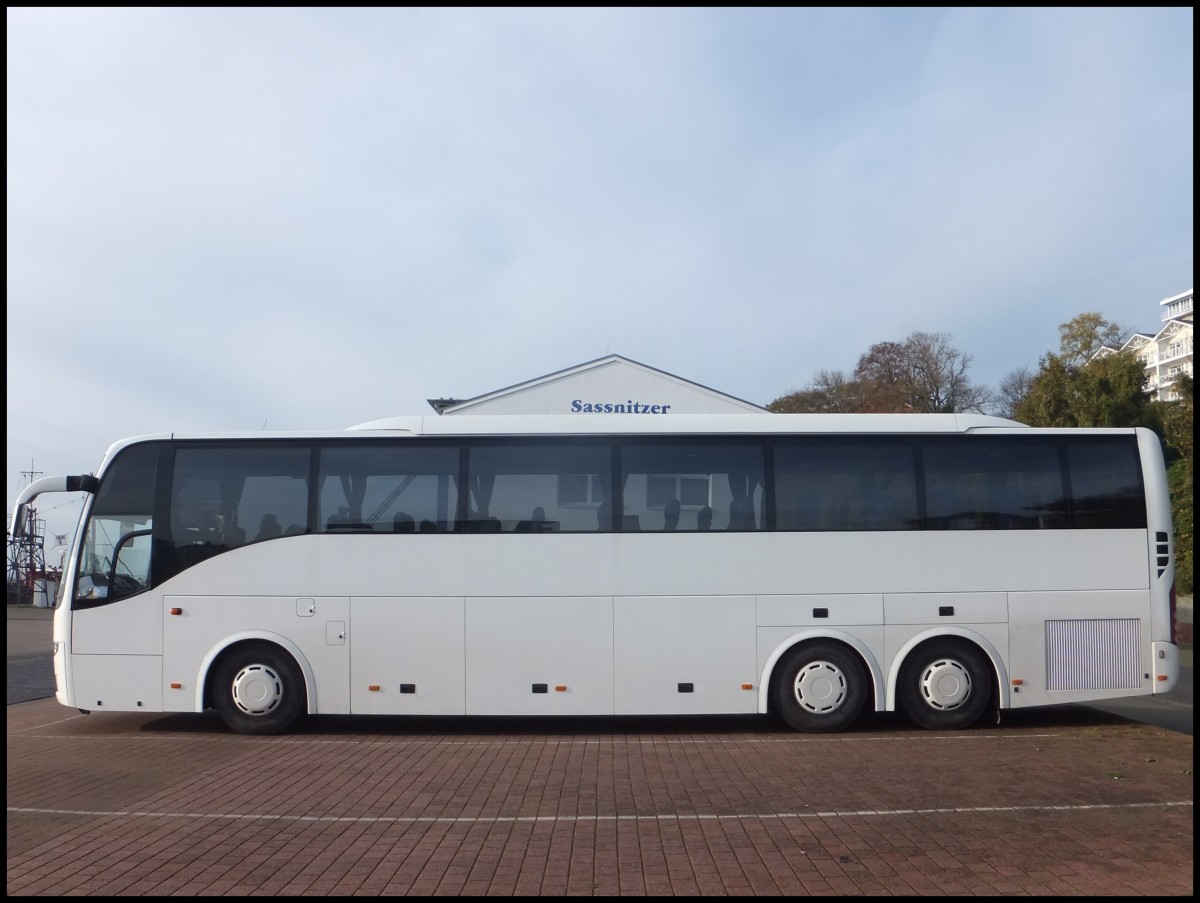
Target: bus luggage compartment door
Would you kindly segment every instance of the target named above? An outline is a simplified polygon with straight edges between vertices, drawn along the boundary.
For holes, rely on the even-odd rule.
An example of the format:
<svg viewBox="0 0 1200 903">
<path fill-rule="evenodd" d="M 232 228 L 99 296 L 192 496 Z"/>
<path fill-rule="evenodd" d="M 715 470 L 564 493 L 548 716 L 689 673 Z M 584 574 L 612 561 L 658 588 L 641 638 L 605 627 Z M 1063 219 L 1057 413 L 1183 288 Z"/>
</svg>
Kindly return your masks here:
<svg viewBox="0 0 1200 903">
<path fill-rule="evenodd" d="M 617 597 L 614 614 L 616 680 L 615 703 L 617 714 L 750 714 L 757 711 L 756 606 L 755 596 Z"/>
<path fill-rule="evenodd" d="M 572 715 L 613 714 L 613 599 L 601 597 L 475 597 L 466 599 L 466 714 L 531 715 L 535 714 Z"/>
</svg>

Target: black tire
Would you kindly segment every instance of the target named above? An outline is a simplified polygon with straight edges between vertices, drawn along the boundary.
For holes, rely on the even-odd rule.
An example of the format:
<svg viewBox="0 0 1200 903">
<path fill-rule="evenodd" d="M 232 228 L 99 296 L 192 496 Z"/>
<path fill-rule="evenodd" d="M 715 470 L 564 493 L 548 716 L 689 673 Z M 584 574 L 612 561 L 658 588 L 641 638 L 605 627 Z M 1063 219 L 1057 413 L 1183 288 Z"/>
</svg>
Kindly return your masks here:
<svg viewBox="0 0 1200 903">
<path fill-rule="evenodd" d="M 775 709 L 786 724 L 796 730 L 811 733 L 836 732 L 845 730 L 858 718 L 868 698 L 869 688 L 867 672 L 856 653 L 836 643 L 819 642 L 800 646 L 788 652 L 781 660 L 775 672 L 774 687 Z"/>
<path fill-rule="evenodd" d="M 254 643 L 237 647 L 222 658 L 214 669 L 211 688 L 214 707 L 227 726 L 238 733 L 267 735 L 280 733 L 290 727 L 306 706 L 306 688 L 301 670 L 290 655 L 275 645 L 264 643 Z"/>
<path fill-rule="evenodd" d="M 924 644 L 909 654 L 900 670 L 897 695 L 900 706 L 911 720 L 919 726 L 931 730 L 954 730 L 966 728 L 975 723 L 988 708 L 993 698 L 993 678 L 990 663 L 978 648 L 967 642 L 950 639 L 940 639 Z"/>
</svg>

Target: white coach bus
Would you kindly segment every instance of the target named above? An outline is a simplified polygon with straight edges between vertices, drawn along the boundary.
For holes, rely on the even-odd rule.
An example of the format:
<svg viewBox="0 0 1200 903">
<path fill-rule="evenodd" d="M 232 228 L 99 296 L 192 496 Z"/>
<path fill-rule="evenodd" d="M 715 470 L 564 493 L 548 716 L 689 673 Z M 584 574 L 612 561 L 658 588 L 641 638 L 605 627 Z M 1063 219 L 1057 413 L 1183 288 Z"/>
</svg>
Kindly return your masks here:
<svg viewBox="0 0 1200 903">
<path fill-rule="evenodd" d="M 1148 430 L 1043 430 L 989 417 L 958 415 L 453 416 L 388 419 L 329 434 L 166 435 L 125 440 L 111 446 L 96 475 L 41 478 L 20 494 L 12 523 L 20 528 L 28 502 L 47 491 L 88 492 L 53 623 L 57 701 L 87 711 L 199 712 L 213 707 L 233 731 L 282 732 L 302 713 L 409 715 L 638 715 L 774 713 L 802 732 L 843 731 L 865 710 L 901 711 L 925 729 L 958 729 L 998 710 L 1169 692 L 1177 683 L 1171 517 L 1160 441 Z"/>
</svg>

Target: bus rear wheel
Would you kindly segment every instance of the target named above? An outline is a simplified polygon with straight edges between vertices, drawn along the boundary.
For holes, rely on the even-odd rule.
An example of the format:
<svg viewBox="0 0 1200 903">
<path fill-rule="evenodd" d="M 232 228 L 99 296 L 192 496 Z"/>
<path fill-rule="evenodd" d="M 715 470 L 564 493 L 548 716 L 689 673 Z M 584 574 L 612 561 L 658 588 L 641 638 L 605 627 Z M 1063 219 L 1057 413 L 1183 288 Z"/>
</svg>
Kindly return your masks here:
<svg viewBox="0 0 1200 903">
<path fill-rule="evenodd" d="M 866 673 L 857 655 L 845 647 L 832 643 L 814 643 L 795 648 L 785 655 L 780 663 L 775 682 L 775 707 L 782 720 L 795 730 L 811 733 L 836 732 L 846 729 L 856 720 L 862 710 L 868 695 Z"/>
<path fill-rule="evenodd" d="M 214 670 L 212 696 L 215 708 L 226 725 L 239 733 L 254 734 L 278 734 L 290 727 L 304 708 L 306 697 L 304 679 L 299 667 L 291 656 L 276 646 L 264 642 L 237 647 L 222 658 Z"/>
<path fill-rule="evenodd" d="M 930 730 L 954 730 L 968 727 L 980 718 L 988 706 L 993 694 L 990 666 L 983 654 L 971 644 L 954 640 L 937 640 L 921 646 L 908 655 L 900 671 L 897 692 L 900 705 L 911 720 L 919 726 Z"/>
</svg>

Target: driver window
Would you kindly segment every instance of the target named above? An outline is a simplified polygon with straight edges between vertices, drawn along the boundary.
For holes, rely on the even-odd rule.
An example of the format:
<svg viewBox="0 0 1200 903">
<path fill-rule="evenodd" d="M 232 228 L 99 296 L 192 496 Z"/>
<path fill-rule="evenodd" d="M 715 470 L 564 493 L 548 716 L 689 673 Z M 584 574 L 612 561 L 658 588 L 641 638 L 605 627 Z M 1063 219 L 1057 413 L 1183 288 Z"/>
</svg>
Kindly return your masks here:
<svg viewBox="0 0 1200 903">
<path fill-rule="evenodd" d="M 142 591 L 150 585 L 152 511 L 159 445 L 145 444 L 126 448 L 105 473 L 90 511 L 81 546 L 73 599 L 83 606 L 115 601 Z"/>
</svg>

